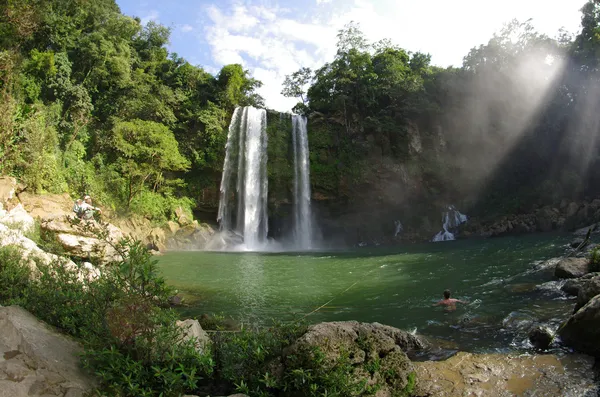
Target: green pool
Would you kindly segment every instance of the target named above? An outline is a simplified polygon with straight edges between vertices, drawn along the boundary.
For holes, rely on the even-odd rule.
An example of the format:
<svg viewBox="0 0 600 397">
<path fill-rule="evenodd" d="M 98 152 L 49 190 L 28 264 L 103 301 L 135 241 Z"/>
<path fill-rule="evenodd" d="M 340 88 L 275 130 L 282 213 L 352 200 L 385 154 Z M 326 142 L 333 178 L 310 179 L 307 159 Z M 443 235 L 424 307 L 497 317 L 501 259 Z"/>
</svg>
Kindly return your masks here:
<svg viewBox="0 0 600 397">
<path fill-rule="evenodd" d="M 563 253 L 570 236 L 562 235 L 530 235 L 530 236 L 434 243 L 388 248 L 363 248 L 347 251 L 292 253 L 236 253 L 192 251 L 170 252 L 159 258 L 159 265 L 167 281 L 183 293 L 190 305 L 182 310 L 185 317 L 207 313 L 220 313 L 246 324 L 268 324 L 272 319 L 289 320 L 304 318 L 310 322 L 349 320 L 383 323 L 449 341 L 462 350 L 483 351 L 509 350 L 524 346 L 527 331 L 533 322 L 540 321 L 555 328 L 570 313 L 572 305 L 559 290 L 560 283 L 552 280 L 552 268 L 542 262 Z M 472 302 L 451 312 L 432 306 L 447 288 L 451 289 L 454 297 Z"/>
</svg>

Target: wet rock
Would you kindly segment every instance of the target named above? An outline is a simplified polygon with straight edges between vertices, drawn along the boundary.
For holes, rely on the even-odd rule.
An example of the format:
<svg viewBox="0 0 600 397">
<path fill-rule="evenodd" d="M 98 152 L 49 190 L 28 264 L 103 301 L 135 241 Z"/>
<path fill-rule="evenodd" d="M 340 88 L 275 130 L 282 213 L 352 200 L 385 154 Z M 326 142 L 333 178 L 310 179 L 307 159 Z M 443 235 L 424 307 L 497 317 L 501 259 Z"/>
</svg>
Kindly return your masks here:
<svg viewBox="0 0 600 397">
<path fill-rule="evenodd" d="M 70 397 L 81 396 L 91 391 L 96 385 L 95 380 L 83 371 L 80 365 L 79 356 L 82 352 L 81 347 L 74 341 L 38 320 L 32 315 L 19 306 L 0 307 L 0 396 L 5 397 L 52 396 L 66 396 Z"/>
<path fill-rule="evenodd" d="M 183 299 L 182 297 L 178 295 L 175 295 L 168 298 L 168 301 L 171 306 L 178 306 L 182 305 L 183 301 Z"/>
<path fill-rule="evenodd" d="M 585 239 L 583 238 L 577 238 L 573 240 L 569 244 L 571 248 L 577 248 L 581 246 L 585 241 Z"/>
<path fill-rule="evenodd" d="M 530 342 L 536 349 L 541 350 L 545 350 L 549 347 L 553 340 L 553 336 L 549 329 L 541 326 L 536 326 L 529 331 L 528 336 Z"/>
<path fill-rule="evenodd" d="M 593 358 L 583 355 L 570 355 L 564 356 L 544 355 L 523 356 L 519 355 L 486 354 L 478 355 L 462 352 L 444 361 L 431 361 L 414 363 L 418 381 L 413 396 L 426 397 L 485 396 L 495 397 L 530 396 L 594 396 L 598 388 L 594 381 Z"/>
<path fill-rule="evenodd" d="M 555 269 L 555 276 L 558 278 L 564 278 L 568 279 L 581 277 L 589 272 L 589 260 L 585 258 L 565 258 L 558 263 Z"/>
<path fill-rule="evenodd" d="M 584 306 L 571 316 L 567 322 L 559 330 L 559 335 L 562 341 L 567 345 L 581 352 L 595 356 L 600 358 L 600 345 L 598 342 L 600 339 L 600 295 L 596 295 Z"/>
<path fill-rule="evenodd" d="M 582 286 L 582 284 L 586 282 L 587 281 L 580 278 L 576 278 L 578 279 L 571 279 L 567 280 L 563 286 L 561 287 L 561 291 L 562 291 L 569 295 L 573 296 L 577 296 Z"/>
<path fill-rule="evenodd" d="M 591 279 L 583 280 L 577 294 L 577 303 L 575 308 L 575 312 L 581 308 L 585 305 L 594 297 L 600 293 L 600 275 Z"/>
<path fill-rule="evenodd" d="M 185 338 L 186 340 L 193 339 L 195 340 L 197 349 L 201 354 L 208 353 L 210 348 L 212 345 L 212 341 L 208 335 L 206 331 L 203 330 L 200 324 L 197 320 L 188 319 L 183 321 L 177 321 L 176 324 L 184 330 Z"/>
<path fill-rule="evenodd" d="M 406 352 L 424 347 L 424 343 L 417 337 L 407 332 L 391 327 L 375 323 L 370 324 L 353 321 L 339 322 L 322 323 L 311 326 L 308 331 L 285 351 L 283 357 L 283 365 L 292 357 L 312 357 L 316 347 L 325 355 L 322 363 L 323 369 L 327 370 L 334 367 L 343 354 L 348 354 L 351 361 L 355 366 L 354 376 L 357 382 L 365 381 L 370 384 L 380 384 L 379 394 L 383 396 L 391 395 L 393 391 L 405 389 L 409 383 L 409 378 L 413 370 L 413 365 L 407 356 Z M 368 371 L 365 366 L 370 366 Z M 372 364 L 377 363 L 376 368 Z"/>
</svg>

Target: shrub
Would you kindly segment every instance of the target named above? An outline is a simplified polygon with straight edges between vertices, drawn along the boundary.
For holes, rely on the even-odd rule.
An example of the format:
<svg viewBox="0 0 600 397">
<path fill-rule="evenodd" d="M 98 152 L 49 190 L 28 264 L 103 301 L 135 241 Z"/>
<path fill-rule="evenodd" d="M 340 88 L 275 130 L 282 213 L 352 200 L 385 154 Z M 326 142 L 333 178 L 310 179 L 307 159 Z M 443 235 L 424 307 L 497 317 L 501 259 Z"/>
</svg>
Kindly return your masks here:
<svg viewBox="0 0 600 397">
<path fill-rule="evenodd" d="M 95 373 L 100 379 L 102 392 L 112 396 L 176 396 L 194 391 L 201 380 L 212 373 L 213 361 L 208 350 L 201 353 L 196 349 L 195 341 L 185 339 L 183 331 L 176 325 L 177 314 L 167 306 L 172 290 L 159 275 L 156 262 L 140 242 L 125 241 L 117 247 L 124 255 L 124 261 L 110 264 L 101 269 L 101 276 L 96 278 L 82 277 L 86 270 L 63 266 L 59 263 L 46 264 L 37 263 L 38 274 L 32 279 L 18 249 L 0 248 L 0 304 L 19 303 L 36 316 L 74 336 L 79 337 L 84 347 L 83 361 L 85 366 Z"/>
<path fill-rule="evenodd" d="M 15 247 L 7 246 L 5 247 L 0 247 L 0 304 L 5 305 L 18 304 L 23 294 L 27 289 L 30 275 L 30 269 L 22 264 L 22 253 Z"/>
<path fill-rule="evenodd" d="M 590 253 L 590 271 L 595 272 L 600 272 L 600 247 L 599 249 L 598 247 L 593 249 Z"/>
<path fill-rule="evenodd" d="M 272 366 L 275 360 L 282 355 L 283 349 L 295 341 L 307 329 L 304 325 L 293 323 L 291 324 L 274 324 L 271 328 L 265 329 L 250 330 L 244 329 L 239 332 L 216 332 L 213 338 L 214 344 L 215 376 L 218 380 L 235 386 L 236 391 L 254 396 L 265 396 L 277 389 L 283 389 L 283 385 L 272 374 Z"/>
</svg>

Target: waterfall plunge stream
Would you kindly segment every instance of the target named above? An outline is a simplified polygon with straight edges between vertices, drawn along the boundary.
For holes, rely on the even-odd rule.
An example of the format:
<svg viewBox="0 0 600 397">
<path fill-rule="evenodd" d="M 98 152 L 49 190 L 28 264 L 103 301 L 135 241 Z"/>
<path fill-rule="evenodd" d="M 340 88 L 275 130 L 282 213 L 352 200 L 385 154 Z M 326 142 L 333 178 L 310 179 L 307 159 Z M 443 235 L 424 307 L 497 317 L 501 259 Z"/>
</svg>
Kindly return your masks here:
<svg viewBox="0 0 600 397">
<path fill-rule="evenodd" d="M 268 190 L 267 167 L 267 115 L 265 110 L 251 107 L 237 107 L 234 112 L 229 128 L 220 191 L 220 197 L 217 221 L 219 222 L 221 232 L 218 237 L 218 246 L 225 249 L 261 251 L 267 249 L 268 215 L 267 206 Z M 294 226 L 290 249 L 306 250 L 313 247 L 313 223 L 311 209 L 311 197 L 309 163 L 309 151 L 307 133 L 307 120 L 304 116 L 293 115 L 291 135 L 293 152 L 293 218 Z"/>
<path fill-rule="evenodd" d="M 248 250 L 260 250 L 266 242 L 268 227 L 267 200 L 268 192 L 267 165 L 267 136 L 266 131 L 267 119 L 265 110 L 252 107 L 238 108 L 234 112 L 229 129 L 226 147 L 226 153 L 220 190 L 220 199 L 217 219 L 222 232 L 232 232 L 243 237 L 244 248 Z M 235 227 L 232 209 L 236 204 L 235 219 Z M 232 190 L 235 186 L 234 195 Z"/>
<path fill-rule="evenodd" d="M 304 116 L 292 115 L 292 137 L 294 157 L 294 219 L 295 223 L 294 236 L 295 248 L 303 250 L 312 248 L 313 240 L 313 231 L 311 207 L 311 199 L 310 178 L 309 155 L 307 132 L 307 121 Z"/>
</svg>

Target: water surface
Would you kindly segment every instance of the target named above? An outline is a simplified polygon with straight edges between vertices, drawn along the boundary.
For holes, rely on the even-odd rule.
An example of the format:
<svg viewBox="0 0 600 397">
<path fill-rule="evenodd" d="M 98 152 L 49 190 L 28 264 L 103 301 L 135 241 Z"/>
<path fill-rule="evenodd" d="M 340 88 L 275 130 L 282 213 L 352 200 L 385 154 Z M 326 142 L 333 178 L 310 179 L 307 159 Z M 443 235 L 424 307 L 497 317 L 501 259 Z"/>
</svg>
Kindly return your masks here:
<svg viewBox="0 0 600 397">
<path fill-rule="evenodd" d="M 543 261 L 563 253 L 570 236 L 558 235 L 530 235 L 530 236 L 434 243 L 388 248 L 364 248 L 341 252 L 277 253 L 235 253 L 188 251 L 168 253 L 159 258 L 159 265 L 167 281 L 185 295 L 191 305 L 183 310 L 186 317 L 207 313 L 220 313 L 246 324 L 269 324 L 271 320 L 293 320 L 304 318 L 310 322 L 352 320 L 383 323 L 445 340 L 464 351 L 504 351 L 524 346 L 527 331 L 533 322 L 540 321 L 555 327 L 571 313 L 572 305 L 559 290 L 560 284 L 552 279 L 553 268 Z M 447 288 L 451 289 L 454 297 L 471 302 L 450 313 L 433 305 Z"/>
</svg>

